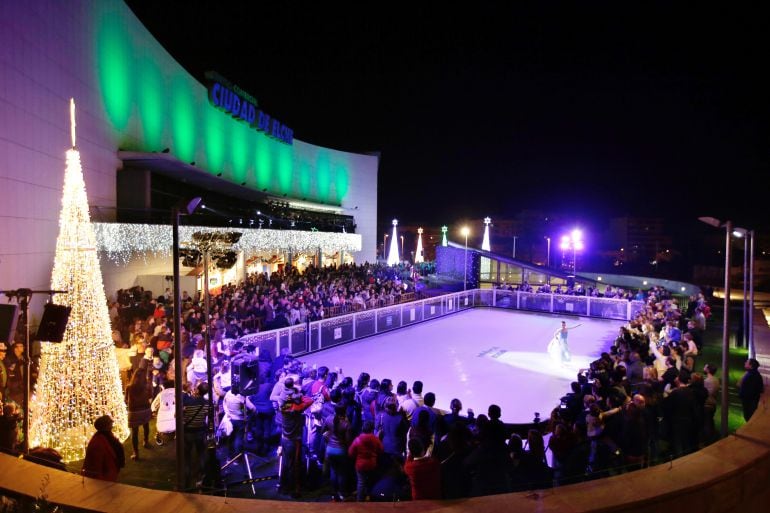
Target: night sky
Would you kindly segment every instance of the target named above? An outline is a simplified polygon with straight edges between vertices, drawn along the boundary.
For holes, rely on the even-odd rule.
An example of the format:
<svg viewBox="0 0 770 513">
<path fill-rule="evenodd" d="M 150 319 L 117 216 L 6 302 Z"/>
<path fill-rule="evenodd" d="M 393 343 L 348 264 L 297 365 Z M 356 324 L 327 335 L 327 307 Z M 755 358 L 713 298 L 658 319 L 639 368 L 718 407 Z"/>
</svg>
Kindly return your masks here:
<svg viewBox="0 0 770 513">
<path fill-rule="evenodd" d="M 128 1 L 129 5 L 158 40 L 194 76 L 202 81 L 204 70 L 216 70 L 254 95 L 265 110 L 294 129 L 297 139 L 338 149 L 381 153 L 379 220 L 397 217 L 405 224 L 448 224 L 463 217 L 514 216 L 524 209 L 538 209 L 589 223 L 625 214 L 679 220 L 708 215 L 758 228 L 768 225 L 766 211 L 770 114 L 766 12 L 739 10 L 732 5 L 671 7 L 669 2 L 550 2 L 537 8 L 479 3 L 455 8 L 411 3 L 371 6 L 253 2 L 196 4 Z"/>
</svg>

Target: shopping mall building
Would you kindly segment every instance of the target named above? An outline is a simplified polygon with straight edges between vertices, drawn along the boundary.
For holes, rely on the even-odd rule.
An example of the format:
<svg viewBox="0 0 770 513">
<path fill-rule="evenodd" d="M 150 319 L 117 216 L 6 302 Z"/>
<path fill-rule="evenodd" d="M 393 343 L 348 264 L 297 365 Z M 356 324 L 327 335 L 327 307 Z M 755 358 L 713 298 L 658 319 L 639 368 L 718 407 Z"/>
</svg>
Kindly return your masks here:
<svg viewBox="0 0 770 513">
<path fill-rule="evenodd" d="M 95 223 L 107 295 L 137 284 L 153 289 L 169 286 L 165 277 L 171 274 L 171 210 L 181 201 L 200 196 L 206 208 L 183 222 L 181 245 L 192 250 L 192 225 L 241 234 L 240 241 L 220 258 L 209 282 L 215 287 L 255 271 L 273 271 L 290 262 L 296 266 L 375 260 L 378 155 L 355 154 L 309 144 L 294 137 L 293 129 L 280 121 L 280 113 L 262 111 L 255 91 L 246 91 L 214 71 L 203 77 L 192 77 L 159 44 L 125 4 L 118 0 L 60 2 L 32 0 L 0 2 L 0 228 L 0 289 L 49 288 L 61 205 L 66 150 L 70 147 L 69 99 L 74 97 L 77 107 L 77 146 L 80 151 L 92 219 Z M 183 288 L 200 287 L 200 265 L 192 258 L 185 261 Z"/>
</svg>

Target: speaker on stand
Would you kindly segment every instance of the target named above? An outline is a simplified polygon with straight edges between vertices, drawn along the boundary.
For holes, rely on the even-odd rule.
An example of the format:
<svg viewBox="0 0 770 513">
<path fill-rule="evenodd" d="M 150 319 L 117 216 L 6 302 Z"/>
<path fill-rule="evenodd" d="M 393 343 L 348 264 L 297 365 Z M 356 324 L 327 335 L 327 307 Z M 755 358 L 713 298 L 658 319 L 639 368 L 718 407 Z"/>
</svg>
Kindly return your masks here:
<svg viewBox="0 0 770 513">
<path fill-rule="evenodd" d="M 0 306 L 0 342 L 4 342 L 9 346 L 14 340 L 15 333 L 18 317 L 19 317 L 18 312 L 19 308 L 17 304 L 4 304 Z"/>
<path fill-rule="evenodd" d="M 57 342 L 62 342 L 71 310 L 70 306 L 59 305 L 51 303 L 47 303 L 44 307 L 44 312 L 34 340 L 40 341 Z"/>
</svg>

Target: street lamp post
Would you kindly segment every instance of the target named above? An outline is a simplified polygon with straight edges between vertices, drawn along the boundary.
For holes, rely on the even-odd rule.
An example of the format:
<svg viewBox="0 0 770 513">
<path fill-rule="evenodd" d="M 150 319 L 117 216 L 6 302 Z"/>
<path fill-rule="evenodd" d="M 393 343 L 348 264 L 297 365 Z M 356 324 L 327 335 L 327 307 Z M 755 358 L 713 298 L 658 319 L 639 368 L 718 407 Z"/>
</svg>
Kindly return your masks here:
<svg viewBox="0 0 770 513">
<path fill-rule="evenodd" d="M 750 264 L 749 283 L 750 293 L 749 306 L 748 329 L 749 336 L 748 340 L 749 350 L 749 358 L 756 358 L 753 328 L 754 324 L 753 320 L 754 312 L 754 266 L 755 244 L 755 233 L 753 229 L 749 231 L 751 240 L 750 247 Z"/>
<path fill-rule="evenodd" d="M 551 238 L 548 236 L 544 236 L 547 241 L 547 260 L 546 267 L 550 268 L 550 260 L 551 242 Z"/>
<path fill-rule="evenodd" d="M 464 286 L 463 291 L 467 290 L 467 262 L 468 246 L 468 242 L 469 228 L 466 226 L 464 226 L 461 231 L 462 235 L 464 235 L 465 239 L 464 263 Z"/>
<path fill-rule="evenodd" d="M 176 436 L 175 440 L 177 489 L 180 491 L 185 489 L 184 466 L 184 424 L 183 411 L 182 370 L 181 311 L 179 231 L 179 225 L 180 215 L 192 215 L 202 203 L 201 197 L 196 197 L 184 206 L 182 211 L 178 206 L 173 209 L 172 219 L 173 227 L 172 239 L 173 247 L 173 288 L 174 300 L 173 317 L 174 341 L 175 345 L 174 352 L 174 359 L 175 371 L 174 375 Z"/>
<path fill-rule="evenodd" d="M 571 250 L 573 254 L 572 265 L 573 274 L 576 275 L 576 251 L 584 249 L 584 244 L 582 238 L 582 231 L 578 229 L 573 229 L 570 233 L 562 236 L 561 238 L 560 247 L 562 251 Z"/>
<path fill-rule="evenodd" d="M 514 260 L 516 257 L 516 241 L 518 237 L 519 236 L 513 236 L 513 251 L 512 256 Z"/>
<path fill-rule="evenodd" d="M 755 236 L 754 231 L 739 227 L 733 228 L 733 235 L 744 239 L 743 290 L 743 332 L 748 350 L 749 358 L 755 358 L 753 343 L 753 319 L 754 297 L 754 242 Z"/>
<path fill-rule="evenodd" d="M 388 234 L 386 233 L 384 234 L 383 243 L 383 258 L 386 259 L 387 259 L 387 244 Z"/>
<path fill-rule="evenodd" d="M 723 438 L 727 436 L 728 430 L 728 418 L 729 400 L 728 389 L 729 379 L 728 366 L 729 344 L 729 312 L 730 290 L 730 274 L 731 248 L 730 239 L 733 229 L 733 225 L 731 221 L 727 221 L 724 223 L 717 219 L 712 217 L 698 217 L 700 221 L 715 227 L 725 227 L 725 255 L 723 321 L 722 357 L 721 390 L 721 419 L 720 434 Z"/>
<path fill-rule="evenodd" d="M 404 250 L 404 235 L 402 235 L 400 236 L 401 242 L 401 254 L 403 259 L 406 260 Z"/>
</svg>

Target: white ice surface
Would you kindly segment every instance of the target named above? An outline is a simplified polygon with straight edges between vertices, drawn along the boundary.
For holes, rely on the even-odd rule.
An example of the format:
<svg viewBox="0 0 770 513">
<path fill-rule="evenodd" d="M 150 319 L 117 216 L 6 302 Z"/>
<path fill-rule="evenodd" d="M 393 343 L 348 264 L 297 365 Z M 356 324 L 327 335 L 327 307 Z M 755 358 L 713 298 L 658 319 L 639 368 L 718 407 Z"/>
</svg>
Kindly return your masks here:
<svg viewBox="0 0 770 513">
<path fill-rule="evenodd" d="M 485 413 L 490 404 L 498 404 L 502 409 L 504 423 L 524 423 L 532 421 L 535 412 L 539 412 L 544 420 L 567 392 L 579 369 L 584 368 L 608 348 L 623 322 L 617 321 L 487 309 L 474 309 L 344 345 L 299 358 L 311 364 L 325 365 L 333 370 L 338 367 L 355 381 L 361 371 L 365 371 L 378 380 L 390 378 L 395 386 L 402 379 L 410 386 L 418 379 L 424 382 L 423 394 L 431 391 L 437 395 L 436 407 L 448 410 L 451 398 L 460 398 L 465 409 L 472 408 L 476 414 Z M 550 359 L 546 348 L 562 320 L 567 320 L 568 327 L 581 322 L 581 327 L 570 331 L 568 340 L 573 360 L 565 366 Z"/>
</svg>

